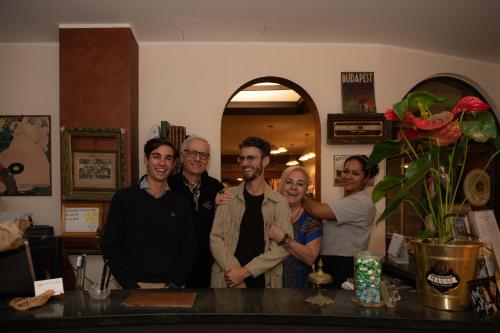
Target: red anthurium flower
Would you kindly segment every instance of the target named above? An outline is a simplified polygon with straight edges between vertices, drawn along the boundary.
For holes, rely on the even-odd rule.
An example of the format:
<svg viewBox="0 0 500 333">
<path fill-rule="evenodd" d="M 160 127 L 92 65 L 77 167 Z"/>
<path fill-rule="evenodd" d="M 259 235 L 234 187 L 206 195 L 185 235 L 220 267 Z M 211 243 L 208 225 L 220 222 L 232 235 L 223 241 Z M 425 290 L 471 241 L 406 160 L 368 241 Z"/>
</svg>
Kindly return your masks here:
<svg viewBox="0 0 500 333">
<path fill-rule="evenodd" d="M 429 118 L 419 118 L 412 114 L 405 115 L 405 120 L 412 123 L 416 128 L 423 130 L 432 130 L 441 128 L 445 126 L 452 121 L 454 117 L 453 113 L 446 111 L 444 111 L 436 114 L 432 114 Z"/>
<path fill-rule="evenodd" d="M 410 141 L 417 140 L 415 139 L 420 139 L 425 137 L 422 133 L 412 128 L 401 128 L 400 132 L 398 133 L 397 138 L 399 140 L 401 139 L 403 135 Z"/>
<path fill-rule="evenodd" d="M 388 109 L 385 113 L 384 115 L 386 120 L 391 121 L 397 121 L 398 119 L 397 115 L 396 114 L 393 110 L 394 109 Z"/>
<path fill-rule="evenodd" d="M 489 109 L 490 105 L 486 103 L 477 97 L 473 96 L 466 96 L 461 99 L 453 109 L 452 112 L 453 114 L 457 114 L 463 111 L 485 111 Z"/>
<path fill-rule="evenodd" d="M 441 128 L 436 130 L 431 133 L 430 134 L 429 138 L 436 140 L 438 146 L 443 147 L 448 146 L 458 141 L 462 134 L 459 122 L 458 121 L 454 121 Z"/>
</svg>

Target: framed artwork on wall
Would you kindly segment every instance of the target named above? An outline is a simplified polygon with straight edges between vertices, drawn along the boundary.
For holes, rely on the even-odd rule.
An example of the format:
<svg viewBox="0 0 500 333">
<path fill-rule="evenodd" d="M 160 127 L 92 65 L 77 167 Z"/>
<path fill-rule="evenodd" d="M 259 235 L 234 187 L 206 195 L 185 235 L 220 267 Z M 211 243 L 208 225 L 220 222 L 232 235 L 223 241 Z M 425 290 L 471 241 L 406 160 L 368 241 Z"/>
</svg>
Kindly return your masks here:
<svg viewBox="0 0 500 333">
<path fill-rule="evenodd" d="M 341 72 L 342 109 L 343 113 L 376 113 L 374 82 L 374 72 Z"/>
<path fill-rule="evenodd" d="M 389 138 L 390 131 L 389 124 L 385 121 L 384 114 L 380 113 L 374 113 L 370 114 L 328 114 L 327 119 L 327 144 L 373 144 L 380 140 L 385 140 Z"/>
<path fill-rule="evenodd" d="M 73 165 L 72 175 L 74 187 L 75 189 L 86 190 L 116 190 L 117 183 L 116 179 L 117 171 L 117 165 L 116 152 L 75 152 L 74 150 L 72 159 Z"/>
<path fill-rule="evenodd" d="M 50 125 L 51 117 L 47 115 L 40 116 L 36 115 L 21 115 L 17 116 L 0 116 L 0 196 L 49 196 L 52 194 L 51 179 L 51 146 L 50 135 L 51 137 Z"/>
<path fill-rule="evenodd" d="M 62 206 L 61 219 L 62 223 L 61 227 L 62 235 L 66 237 L 68 236 L 73 237 L 96 237 L 96 231 L 102 227 L 103 211 L 103 205 L 100 203 L 80 203 L 76 204 L 70 203 L 63 203 Z"/>
<path fill-rule="evenodd" d="M 121 188 L 125 182 L 125 138 L 123 129 L 68 128 L 67 128 L 61 128 L 61 171 L 63 200 L 109 201 L 117 189 Z"/>
</svg>

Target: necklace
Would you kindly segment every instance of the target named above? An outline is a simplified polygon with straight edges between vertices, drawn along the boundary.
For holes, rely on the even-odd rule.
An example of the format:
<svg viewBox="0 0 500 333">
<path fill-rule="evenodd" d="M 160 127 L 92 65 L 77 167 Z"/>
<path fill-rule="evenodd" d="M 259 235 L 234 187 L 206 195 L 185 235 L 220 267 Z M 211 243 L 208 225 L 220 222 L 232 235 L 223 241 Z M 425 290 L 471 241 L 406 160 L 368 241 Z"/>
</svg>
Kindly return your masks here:
<svg viewBox="0 0 500 333">
<path fill-rule="evenodd" d="M 292 224 L 296 222 L 300 217 L 302 214 L 304 210 L 302 206 L 298 206 L 293 209 L 291 207 L 291 222 Z"/>
</svg>

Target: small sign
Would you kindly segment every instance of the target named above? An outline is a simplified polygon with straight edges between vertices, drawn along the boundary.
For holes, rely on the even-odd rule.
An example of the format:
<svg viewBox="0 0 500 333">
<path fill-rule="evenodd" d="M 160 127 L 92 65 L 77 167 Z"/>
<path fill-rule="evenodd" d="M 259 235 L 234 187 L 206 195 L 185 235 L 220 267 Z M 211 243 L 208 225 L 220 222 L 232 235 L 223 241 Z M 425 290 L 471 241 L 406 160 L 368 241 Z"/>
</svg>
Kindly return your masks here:
<svg viewBox="0 0 500 333">
<path fill-rule="evenodd" d="M 389 124 L 385 122 L 384 115 L 376 113 L 374 114 L 328 114 L 327 124 L 327 140 L 328 144 L 372 144 L 380 140 L 386 140 L 389 132 L 388 128 Z"/>
<path fill-rule="evenodd" d="M 458 286 L 460 282 L 460 278 L 459 277 L 448 264 L 445 260 L 437 260 L 430 269 L 425 275 L 427 283 L 439 292 L 444 293 Z"/>
<path fill-rule="evenodd" d="M 406 241 L 403 235 L 397 234 L 398 233 L 393 233 L 389 247 L 387 252 L 390 260 L 397 264 L 409 264 L 408 251 L 406 247 Z"/>
<path fill-rule="evenodd" d="M 62 203 L 62 232 L 63 236 L 80 236 L 95 237 L 97 229 L 100 229 L 102 223 L 103 207 L 102 203 L 78 203 L 78 204 Z"/>
<path fill-rule="evenodd" d="M 64 291 L 63 282 L 62 278 L 54 278 L 56 279 L 39 280 L 34 282 L 35 294 L 35 296 L 37 296 L 48 290 L 52 290 L 56 293 L 53 294 L 56 295 L 64 294 Z"/>
</svg>

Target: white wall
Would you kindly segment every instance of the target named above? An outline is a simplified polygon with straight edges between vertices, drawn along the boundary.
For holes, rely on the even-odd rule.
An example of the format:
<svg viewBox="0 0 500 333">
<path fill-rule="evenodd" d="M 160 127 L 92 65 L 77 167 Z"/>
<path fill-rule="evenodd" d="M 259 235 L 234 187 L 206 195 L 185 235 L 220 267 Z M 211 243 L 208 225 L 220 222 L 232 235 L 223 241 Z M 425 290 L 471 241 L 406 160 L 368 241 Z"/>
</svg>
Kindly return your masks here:
<svg viewBox="0 0 500 333">
<path fill-rule="evenodd" d="M 327 113 L 341 113 L 340 71 L 375 71 L 375 92 L 378 112 L 383 112 L 417 83 L 435 74 L 450 74 L 461 77 L 479 89 L 498 112 L 500 105 L 500 66 L 400 48 L 373 45 L 337 44 L 185 43 L 144 43 L 139 45 L 139 148 L 149 136 L 149 128 L 163 120 L 167 120 L 173 124 L 186 126 L 188 133 L 193 133 L 206 137 L 211 143 L 213 156 L 220 156 L 220 123 L 225 104 L 234 91 L 250 80 L 264 76 L 279 76 L 295 82 L 307 91 L 317 106 L 321 122 L 322 194 L 324 202 L 342 197 L 341 189 L 333 187 L 333 154 L 370 153 L 370 145 L 326 145 L 326 129 Z M 0 114 L 52 114 L 52 175 L 53 197 L 5 197 L 0 200 L 0 210 L 34 211 L 36 224 L 52 224 L 59 233 L 60 217 L 59 204 L 60 200 L 58 114 L 58 46 L 53 44 L 0 44 Z M 379 225 L 375 231 L 371 247 L 376 250 L 383 251 L 384 225 Z M 208 171 L 216 177 L 220 177 L 220 160 L 214 157 Z M 137 156 L 142 158 L 142 152 L 138 151 Z"/>
<path fill-rule="evenodd" d="M 51 166 L 52 196 L 8 197 L 0 197 L 0 212 L 10 211 L 18 213 L 33 212 L 35 223 L 53 225 L 56 233 L 60 234 L 60 181 L 59 118 L 59 52 L 58 44 L 32 44 L 0 44 L 0 115 L 51 115 Z"/>
</svg>

